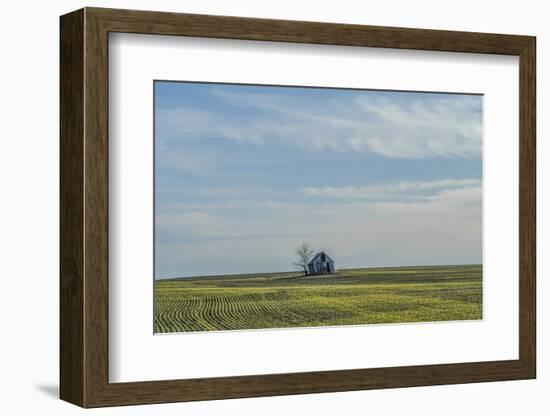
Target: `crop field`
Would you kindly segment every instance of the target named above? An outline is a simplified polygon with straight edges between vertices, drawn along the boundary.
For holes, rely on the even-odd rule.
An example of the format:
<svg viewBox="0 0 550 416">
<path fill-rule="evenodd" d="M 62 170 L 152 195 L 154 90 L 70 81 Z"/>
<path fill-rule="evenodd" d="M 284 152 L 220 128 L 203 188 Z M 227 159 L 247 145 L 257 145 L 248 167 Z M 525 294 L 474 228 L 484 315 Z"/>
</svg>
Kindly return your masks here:
<svg viewBox="0 0 550 416">
<path fill-rule="evenodd" d="M 326 326 L 459 320 L 482 320 L 482 265 L 462 265 L 457 266 L 434 266 L 350 269 L 323 276 L 304 276 L 296 272 L 264 274 L 197 277 L 155 281 L 155 333 L 178 332 Z"/>
</svg>

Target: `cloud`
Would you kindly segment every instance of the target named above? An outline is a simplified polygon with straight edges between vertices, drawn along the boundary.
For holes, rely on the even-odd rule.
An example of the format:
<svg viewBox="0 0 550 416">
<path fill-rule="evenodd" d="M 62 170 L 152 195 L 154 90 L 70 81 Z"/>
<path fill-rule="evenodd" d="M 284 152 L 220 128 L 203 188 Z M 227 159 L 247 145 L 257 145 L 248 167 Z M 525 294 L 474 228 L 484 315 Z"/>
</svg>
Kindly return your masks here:
<svg viewBox="0 0 550 416">
<path fill-rule="evenodd" d="M 195 275 L 286 271 L 292 269 L 295 246 L 307 240 L 317 249 L 327 250 L 337 261 L 337 267 L 357 267 L 407 265 L 481 263 L 482 204 L 481 182 L 476 179 L 446 180 L 390 183 L 380 187 L 376 192 L 393 195 L 405 189 L 414 193 L 424 193 L 425 197 L 408 199 L 376 198 L 372 199 L 347 195 L 329 196 L 323 204 L 307 200 L 299 202 L 260 201 L 243 197 L 220 203 L 189 206 L 174 205 L 171 210 L 157 217 L 157 271 L 161 277 L 191 276 Z"/>
<path fill-rule="evenodd" d="M 444 179 L 429 181 L 403 181 L 395 183 L 358 187 L 354 186 L 344 187 L 306 187 L 303 191 L 305 195 L 312 196 L 318 196 L 330 198 L 335 198 L 356 199 L 354 198 L 384 200 L 388 198 L 397 198 L 404 199 L 424 197 L 430 197 L 436 194 L 453 189 L 477 188 L 481 188 L 481 179 L 474 179 Z"/>
<path fill-rule="evenodd" d="M 375 115 L 378 122 L 365 140 L 369 148 L 373 151 L 389 157 L 403 158 L 450 157 L 477 158 L 481 157 L 482 135 L 481 96 L 442 95 L 428 100 L 417 99 L 404 103 L 396 103 L 385 98 L 381 99 L 374 99 L 368 96 L 359 98 L 359 104 L 364 112 Z"/>
<path fill-rule="evenodd" d="M 194 140 L 223 139 L 242 144 L 263 145 L 275 143 L 311 151 L 370 152 L 389 158 L 417 159 L 438 157 L 459 158 L 480 158 L 482 142 L 482 113 L 480 96 L 443 94 L 353 93 L 336 95 L 320 100 L 298 95 L 273 95 L 262 93 L 231 92 L 228 88 L 215 91 L 210 99 L 218 105 L 208 108 L 191 108 L 185 107 L 159 111 L 157 124 L 160 137 L 168 144 L 169 136 L 177 140 Z M 230 115 L 226 109 L 233 109 Z"/>
</svg>

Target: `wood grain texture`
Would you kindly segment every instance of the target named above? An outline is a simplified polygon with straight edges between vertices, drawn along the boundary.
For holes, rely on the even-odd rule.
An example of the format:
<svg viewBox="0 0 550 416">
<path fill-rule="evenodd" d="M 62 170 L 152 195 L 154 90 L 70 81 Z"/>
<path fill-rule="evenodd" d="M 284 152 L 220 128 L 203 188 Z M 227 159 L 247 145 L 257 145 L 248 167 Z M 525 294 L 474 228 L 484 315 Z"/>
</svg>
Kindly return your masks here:
<svg viewBox="0 0 550 416">
<path fill-rule="evenodd" d="M 528 44 L 530 37 L 495 34 L 388 27 L 281 20 L 173 13 L 91 8 L 85 10 L 107 30 L 113 32 L 136 33 L 198 37 L 254 40 L 354 46 L 428 50 L 517 55 Z"/>
<path fill-rule="evenodd" d="M 85 42 L 86 48 L 84 54 L 86 65 L 84 69 L 85 89 L 84 97 L 85 101 L 84 152 L 85 165 L 84 182 L 85 190 L 84 203 L 85 219 L 84 224 L 85 242 L 84 275 L 85 302 L 84 306 L 85 316 L 84 328 L 86 336 L 84 355 L 86 370 L 84 381 L 85 407 L 96 401 L 108 379 L 108 33 L 100 28 L 100 22 L 85 11 Z"/>
<path fill-rule="evenodd" d="M 536 373 L 535 296 L 535 201 L 535 38 L 524 36 L 351 25 L 121 10 L 86 8 L 61 17 L 61 329 L 61 398 L 83 407 L 90 407 L 342 391 L 535 378 Z M 519 360 L 351 370 L 126 383 L 108 383 L 108 36 L 108 32 L 116 32 L 306 43 L 514 55 L 520 56 L 520 268 L 519 273 L 520 297 Z"/>
<path fill-rule="evenodd" d="M 520 168 L 519 193 L 520 197 L 519 216 L 519 234 L 520 242 L 519 246 L 520 308 L 519 330 L 520 342 L 520 359 L 529 370 L 532 377 L 536 378 L 536 216 L 536 42 L 534 37 L 520 54 L 520 102 L 519 106 L 520 124 L 519 136 Z"/>
<path fill-rule="evenodd" d="M 60 398 L 79 405 L 84 405 L 83 379 L 85 372 L 83 357 L 84 339 L 84 319 L 83 308 L 84 300 L 83 275 L 84 236 L 83 219 L 84 215 L 83 206 L 84 188 L 83 183 L 84 161 L 83 153 L 84 123 L 83 105 L 84 81 L 83 75 L 84 63 L 84 11 L 78 11 L 61 19 L 60 26 L 60 160 Z"/>
</svg>

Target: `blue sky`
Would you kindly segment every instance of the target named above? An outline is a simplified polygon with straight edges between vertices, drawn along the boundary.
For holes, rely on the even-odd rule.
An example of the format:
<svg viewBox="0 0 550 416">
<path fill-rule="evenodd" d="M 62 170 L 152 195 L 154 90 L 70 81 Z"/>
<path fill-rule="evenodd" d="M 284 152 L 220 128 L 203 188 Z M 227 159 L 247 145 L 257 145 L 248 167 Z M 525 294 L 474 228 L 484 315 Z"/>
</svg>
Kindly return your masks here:
<svg viewBox="0 0 550 416">
<path fill-rule="evenodd" d="M 295 247 L 306 241 L 319 250 L 326 250 L 341 268 L 402 265 L 481 263 L 482 96 L 475 95 L 443 94 L 360 90 L 172 82 L 155 82 L 155 278 L 163 278 L 218 274 L 292 271 Z"/>
</svg>

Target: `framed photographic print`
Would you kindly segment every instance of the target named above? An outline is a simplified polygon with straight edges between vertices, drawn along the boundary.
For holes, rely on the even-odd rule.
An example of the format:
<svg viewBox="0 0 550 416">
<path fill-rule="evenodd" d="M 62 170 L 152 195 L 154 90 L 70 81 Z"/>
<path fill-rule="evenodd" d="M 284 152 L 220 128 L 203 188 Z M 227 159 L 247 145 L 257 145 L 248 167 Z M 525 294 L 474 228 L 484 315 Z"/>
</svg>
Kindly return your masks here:
<svg viewBox="0 0 550 416">
<path fill-rule="evenodd" d="M 525 379 L 536 375 L 535 292 L 535 37 L 91 8 L 61 16 L 61 398 L 83 407 L 93 407 Z"/>
</svg>

